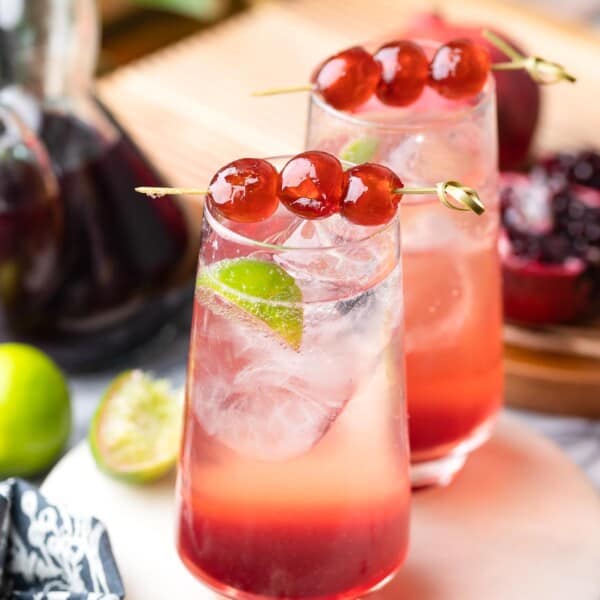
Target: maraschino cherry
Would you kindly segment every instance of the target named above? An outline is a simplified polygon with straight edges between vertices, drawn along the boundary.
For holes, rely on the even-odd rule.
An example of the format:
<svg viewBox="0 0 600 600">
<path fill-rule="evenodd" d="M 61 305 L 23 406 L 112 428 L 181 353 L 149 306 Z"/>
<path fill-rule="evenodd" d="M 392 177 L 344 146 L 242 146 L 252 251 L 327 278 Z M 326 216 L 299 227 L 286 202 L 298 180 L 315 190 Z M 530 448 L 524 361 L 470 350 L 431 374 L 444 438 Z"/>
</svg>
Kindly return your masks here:
<svg viewBox="0 0 600 600">
<path fill-rule="evenodd" d="M 480 44 L 466 38 L 452 41 L 439 47 L 432 59 L 429 68 L 429 85 L 441 95 L 450 99 L 460 99 L 476 95 L 482 90 L 490 72 L 490 56 L 488 50 Z"/>
<path fill-rule="evenodd" d="M 371 54 L 361 47 L 355 46 L 339 53 L 329 58 L 322 64 L 313 77 L 313 81 L 315 88 L 323 97 L 328 104 L 339 110 L 354 110 L 363 104 L 372 96 L 381 76 L 381 67 Z"/>
<path fill-rule="evenodd" d="M 328 153 L 320 151 L 309 151 L 298 155 L 289 160 L 281 172 L 281 189 L 279 195 L 281 202 L 291 211 L 307 219 L 325 218 L 339 211 L 340 204 L 345 187 L 345 175 L 340 161 L 334 156 Z"/>
<path fill-rule="evenodd" d="M 382 225 L 390 221 L 395 214 L 402 196 L 400 192 L 403 187 L 402 181 L 393 171 L 382 165 L 371 163 L 365 163 L 351 168 L 346 172 L 347 180 L 347 186 L 340 210 L 340 214 L 355 224 L 369 226 Z"/>
<path fill-rule="evenodd" d="M 398 41 L 385 44 L 375 53 L 374 58 L 381 66 L 382 71 L 381 77 L 376 87 L 376 95 L 382 103 L 394 106 L 408 106 L 417 100 L 423 91 L 427 83 L 429 74 L 429 64 L 424 51 L 419 45 L 411 41 Z"/>
<path fill-rule="evenodd" d="M 277 209 L 279 201 L 278 194 L 280 187 L 280 175 L 272 164 L 265 160 L 252 158 L 242 158 L 225 165 L 214 175 L 208 187 L 207 200 L 224 216 L 237 222 L 257 222 L 265 220 L 271 216 Z"/>
</svg>

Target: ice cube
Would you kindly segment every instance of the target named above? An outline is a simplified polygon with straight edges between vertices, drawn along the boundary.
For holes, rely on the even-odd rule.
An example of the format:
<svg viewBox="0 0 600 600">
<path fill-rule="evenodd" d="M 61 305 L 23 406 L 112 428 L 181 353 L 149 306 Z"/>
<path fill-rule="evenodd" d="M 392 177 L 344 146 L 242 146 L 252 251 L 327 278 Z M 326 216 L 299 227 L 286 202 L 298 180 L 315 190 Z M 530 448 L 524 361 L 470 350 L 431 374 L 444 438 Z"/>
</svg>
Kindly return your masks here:
<svg viewBox="0 0 600 600">
<path fill-rule="evenodd" d="M 405 137 L 390 152 L 384 163 L 399 174 L 405 184 L 412 185 L 432 185 L 440 181 L 457 180 L 464 184 L 477 188 L 484 184 L 490 173 L 494 173 L 494 152 L 482 152 L 482 148 L 493 147 L 494 140 L 483 139 L 486 131 L 475 123 L 468 122 L 437 130 L 433 125 L 429 130 L 417 131 Z"/>
<path fill-rule="evenodd" d="M 378 227 L 362 227 L 354 225 L 339 215 L 334 215 L 324 220 L 316 221 L 302 221 L 290 234 L 286 243 L 291 249 L 276 256 L 275 261 L 293 276 L 302 289 L 305 301 L 319 301 L 353 295 L 374 285 L 388 273 L 397 261 L 397 233 L 393 226 L 378 234 Z"/>
<path fill-rule="evenodd" d="M 433 203 L 425 203 L 420 205 L 416 204 L 402 206 L 400 210 L 402 235 L 401 240 L 403 253 L 425 252 L 446 247 L 449 252 L 456 250 L 464 235 L 458 227 L 453 214 L 446 208 Z"/>
<path fill-rule="evenodd" d="M 315 339 L 307 340 L 307 351 L 298 352 L 288 347 L 261 326 L 251 327 L 247 321 L 237 321 L 224 315 L 215 318 L 211 316 L 205 325 L 210 327 L 210 338 L 195 349 L 192 379 L 195 386 L 193 392 L 194 410 L 205 431 L 225 445 L 245 457 L 265 461 L 279 461 L 288 460 L 306 453 L 321 439 L 351 396 L 355 386 L 356 369 L 348 368 L 348 360 L 353 360 L 348 348 L 338 344 L 340 355 L 335 348 L 319 347 Z"/>
<path fill-rule="evenodd" d="M 289 460 L 308 452 L 325 434 L 350 397 L 354 388 L 353 373 L 339 367 L 335 362 L 335 357 L 319 352 L 300 353 L 282 346 L 259 331 L 251 332 L 242 341 L 239 330 L 234 334 L 235 323 L 230 323 L 230 332 L 219 331 L 221 345 L 219 361 L 212 356 L 198 357 L 195 363 L 195 375 L 194 406 L 197 417 L 207 433 L 244 457 L 266 461 L 280 461 Z"/>
<path fill-rule="evenodd" d="M 431 246 L 427 246 L 429 251 L 409 253 L 405 254 L 404 266 L 406 342 L 405 346 L 407 353 L 418 352 L 437 351 L 441 348 L 455 346 L 457 337 L 463 332 L 472 315 L 477 314 L 475 308 L 478 296 L 477 284 L 479 280 L 473 270 L 473 261 L 468 260 L 452 246 L 431 250 Z"/>
</svg>

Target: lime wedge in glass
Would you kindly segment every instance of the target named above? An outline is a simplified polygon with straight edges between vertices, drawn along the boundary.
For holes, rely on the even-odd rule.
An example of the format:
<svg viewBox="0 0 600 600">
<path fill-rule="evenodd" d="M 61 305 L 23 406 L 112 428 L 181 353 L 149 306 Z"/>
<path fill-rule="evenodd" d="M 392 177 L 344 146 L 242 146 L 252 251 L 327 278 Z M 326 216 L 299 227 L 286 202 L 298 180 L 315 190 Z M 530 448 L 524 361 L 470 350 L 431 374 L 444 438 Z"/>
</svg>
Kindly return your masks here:
<svg viewBox="0 0 600 600">
<path fill-rule="evenodd" d="M 206 296 L 206 291 L 211 292 L 226 300 L 243 311 L 242 316 L 262 323 L 295 350 L 299 350 L 302 341 L 303 323 L 302 293 L 292 276 L 277 264 L 249 258 L 225 259 L 210 266 L 202 268 L 197 280 L 197 291 L 201 298 Z"/>
<path fill-rule="evenodd" d="M 376 138 L 368 136 L 363 136 L 347 143 L 341 150 L 339 156 L 341 160 L 356 164 L 361 164 L 373 160 L 378 148 L 379 142 Z"/>
<path fill-rule="evenodd" d="M 156 380 L 142 371 L 132 370 L 121 374 L 110 384 L 97 409 L 89 433 L 89 440 L 92 452 L 99 467 L 110 475 L 132 482 L 146 482 L 159 478 L 173 467 L 178 453 L 182 420 L 182 401 L 179 394 L 174 392 L 167 380 Z"/>
</svg>

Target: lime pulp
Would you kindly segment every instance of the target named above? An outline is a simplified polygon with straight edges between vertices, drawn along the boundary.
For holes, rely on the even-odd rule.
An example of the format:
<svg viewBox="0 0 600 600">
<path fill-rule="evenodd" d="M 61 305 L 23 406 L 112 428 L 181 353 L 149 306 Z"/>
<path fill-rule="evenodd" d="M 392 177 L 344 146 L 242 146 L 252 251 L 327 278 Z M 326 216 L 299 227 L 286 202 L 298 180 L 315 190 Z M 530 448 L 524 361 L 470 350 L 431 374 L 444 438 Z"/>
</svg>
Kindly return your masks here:
<svg viewBox="0 0 600 600">
<path fill-rule="evenodd" d="M 303 322 L 302 293 L 293 277 L 277 264 L 250 258 L 239 258 L 237 259 L 225 259 L 206 267 L 201 268 L 197 281 L 197 291 L 201 294 L 208 289 L 242 310 L 245 314 L 262 323 L 297 351 L 301 346 L 303 330 Z"/>
<path fill-rule="evenodd" d="M 340 159 L 354 164 L 360 164 L 372 161 L 377 151 L 379 145 L 379 141 L 376 138 L 368 136 L 363 136 L 347 143 L 341 150 L 339 156 Z"/>
<path fill-rule="evenodd" d="M 149 375 L 137 369 L 119 375 L 109 386 L 98 407 L 89 432 L 89 440 L 93 455 L 101 469 L 113 476 L 133 482 L 145 482 L 159 478 L 172 468 L 176 460 L 179 446 L 182 416 L 182 403 L 179 395 L 172 390 L 168 381 L 154 379 Z"/>
</svg>

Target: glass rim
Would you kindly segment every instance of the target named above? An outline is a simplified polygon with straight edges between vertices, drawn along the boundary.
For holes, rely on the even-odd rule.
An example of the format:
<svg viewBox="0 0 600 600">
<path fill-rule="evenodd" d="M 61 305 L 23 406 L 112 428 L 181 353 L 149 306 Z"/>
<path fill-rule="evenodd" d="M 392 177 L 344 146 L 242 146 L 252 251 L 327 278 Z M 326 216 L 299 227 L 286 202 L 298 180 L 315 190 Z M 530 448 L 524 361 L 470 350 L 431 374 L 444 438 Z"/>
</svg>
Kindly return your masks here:
<svg viewBox="0 0 600 600">
<path fill-rule="evenodd" d="M 330 105 L 314 90 L 310 92 L 310 98 L 317 106 L 334 117 L 356 126 L 375 129 L 402 130 L 422 128 L 424 125 L 462 120 L 470 114 L 476 112 L 493 100 L 495 89 L 495 79 L 490 71 L 482 91 L 478 93 L 473 104 L 459 106 L 456 110 L 440 111 L 434 114 L 427 112 L 423 119 L 415 118 L 419 113 L 412 112 L 405 107 L 393 107 L 389 110 L 398 111 L 405 111 L 405 114 L 398 115 L 398 120 L 382 122 L 375 121 L 365 116 L 359 116 L 336 109 Z M 410 40 L 428 47 L 435 45 L 436 49 L 442 42 L 426 39 Z M 365 47 L 374 46 L 378 43 L 372 40 L 359 45 Z"/>
<path fill-rule="evenodd" d="M 399 224 L 399 208 L 393 218 L 385 225 L 368 227 L 369 231 L 365 231 L 365 235 L 358 238 L 327 246 L 291 246 L 271 243 L 259 240 L 234 230 L 223 221 L 226 221 L 213 211 L 209 202 L 205 199 L 203 206 L 204 215 L 212 229 L 221 236 L 231 241 L 245 245 L 278 252 L 304 252 L 331 251 L 365 244 Z M 298 154 L 289 154 L 287 155 L 278 155 L 260 158 L 271 163 L 275 161 L 288 161 Z M 317 223 L 325 221 L 329 218 L 309 220 L 296 215 L 303 222 Z M 340 160 L 343 166 L 349 167 L 356 166 L 351 162 Z M 367 229 L 367 227 L 354 224 L 349 222 L 352 227 Z"/>
</svg>

